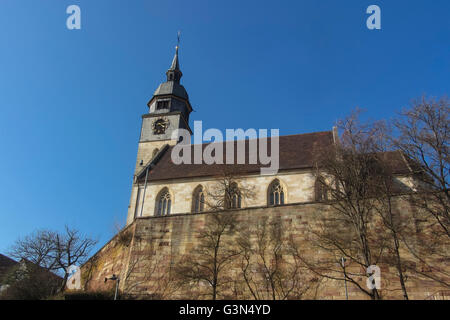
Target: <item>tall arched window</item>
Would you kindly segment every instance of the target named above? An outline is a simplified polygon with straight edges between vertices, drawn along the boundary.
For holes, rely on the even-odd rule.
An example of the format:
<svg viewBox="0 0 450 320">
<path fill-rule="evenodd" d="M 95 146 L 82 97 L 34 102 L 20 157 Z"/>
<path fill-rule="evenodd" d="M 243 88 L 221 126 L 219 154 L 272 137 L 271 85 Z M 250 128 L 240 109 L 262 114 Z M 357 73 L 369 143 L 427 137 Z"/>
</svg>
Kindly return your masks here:
<svg viewBox="0 0 450 320">
<path fill-rule="evenodd" d="M 165 189 L 161 190 L 157 198 L 156 209 L 156 215 L 158 216 L 162 216 L 170 214 L 171 210 L 171 196 L 168 189 L 164 188 Z"/>
<path fill-rule="evenodd" d="M 315 200 L 318 201 L 324 201 L 328 200 L 328 194 L 325 185 L 318 179 L 316 179 L 315 184 Z"/>
<path fill-rule="evenodd" d="M 237 183 L 233 182 L 229 187 L 229 190 L 226 190 L 227 194 L 225 195 L 226 197 L 225 201 L 226 207 L 226 208 L 231 209 L 237 209 L 242 207 L 242 196 L 238 186 Z"/>
<path fill-rule="evenodd" d="M 268 191 L 268 204 L 271 205 L 283 205 L 285 202 L 285 192 L 279 180 L 275 179 L 270 185 Z"/>
<path fill-rule="evenodd" d="M 205 207 L 205 196 L 204 191 L 202 186 L 200 185 L 194 190 L 193 197 L 192 212 L 195 213 L 203 212 Z"/>
</svg>

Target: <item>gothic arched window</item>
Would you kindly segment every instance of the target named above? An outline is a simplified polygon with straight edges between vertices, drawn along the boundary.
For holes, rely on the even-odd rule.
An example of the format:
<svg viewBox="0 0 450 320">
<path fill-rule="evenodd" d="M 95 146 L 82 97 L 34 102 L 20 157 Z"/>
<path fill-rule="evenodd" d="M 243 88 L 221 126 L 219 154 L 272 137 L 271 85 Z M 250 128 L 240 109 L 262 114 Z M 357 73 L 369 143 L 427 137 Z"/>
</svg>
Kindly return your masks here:
<svg viewBox="0 0 450 320">
<path fill-rule="evenodd" d="M 318 179 L 316 179 L 315 184 L 315 200 L 318 201 L 324 201 L 328 200 L 328 194 L 325 185 Z"/>
<path fill-rule="evenodd" d="M 237 183 L 233 182 L 226 191 L 227 192 L 225 202 L 227 210 L 228 209 L 237 209 L 242 207 L 242 196 L 238 186 Z"/>
<path fill-rule="evenodd" d="M 274 205 L 283 205 L 285 202 L 285 192 L 278 179 L 275 179 L 270 185 L 268 191 L 268 204 L 273 206 Z"/>
<path fill-rule="evenodd" d="M 168 189 L 164 188 L 165 189 L 161 190 L 157 198 L 156 207 L 156 215 L 158 216 L 162 216 L 170 214 L 172 201 L 171 200 L 171 196 Z"/>
<path fill-rule="evenodd" d="M 205 207 L 205 196 L 204 191 L 202 186 L 200 185 L 194 190 L 193 197 L 192 212 L 195 213 L 203 212 Z"/>
</svg>

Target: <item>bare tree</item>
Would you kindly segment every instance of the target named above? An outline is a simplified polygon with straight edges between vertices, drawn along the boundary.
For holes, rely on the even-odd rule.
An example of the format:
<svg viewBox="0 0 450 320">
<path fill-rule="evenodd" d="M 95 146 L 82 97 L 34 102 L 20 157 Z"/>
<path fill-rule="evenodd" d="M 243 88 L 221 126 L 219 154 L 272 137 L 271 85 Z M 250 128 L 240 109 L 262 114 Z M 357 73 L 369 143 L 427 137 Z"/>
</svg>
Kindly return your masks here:
<svg viewBox="0 0 450 320">
<path fill-rule="evenodd" d="M 407 277 L 406 272 L 418 273 L 445 284 L 445 280 L 448 275 L 440 265 L 449 259 L 445 255 L 445 239 L 436 239 L 436 235 L 427 220 L 421 218 L 421 212 L 414 211 L 402 214 L 396 204 L 399 195 L 406 192 L 411 194 L 412 190 L 401 184 L 396 175 L 395 163 L 401 163 L 407 168 L 412 181 L 418 177 L 430 182 L 429 174 L 424 174 L 425 170 L 417 167 L 416 159 L 410 159 L 403 149 L 399 151 L 392 151 L 400 140 L 394 140 L 384 122 L 361 123 L 358 119 L 359 110 L 338 124 L 342 132 L 341 140 L 331 149 L 319 151 L 316 174 L 318 184 L 328 200 L 327 205 L 334 210 L 322 214 L 318 230 L 314 231 L 316 245 L 330 254 L 328 259 L 322 258 L 320 267 L 315 263 L 309 262 L 310 267 L 319 273 L 340 281 L 339 273 L 344 273 L 344 280 L 349 281 L 373 299 L 381 298 L 377 289 L 367 290 L 353 279 L 364 277 L 364 272 L 349 272 L 338 260 L 343 257 L 352 265 L 359 265 L 362 270 L 378 262 L 393 266 L 396 270 L 404 298 L 408 299 L 406 284 Z M 422 184 L 418 191 L 409 198 L 413 203 L 420 203 L 422 209 L 435 209 L 436 205 L 430 206 L 429 195 L 438 196 L 440 204 L 444 204 L 443 189 L 436 193 L 437 187 L 424 189 Z M 405 249 L 423 264 L 427 265 L 426 272 L 421 268 L 414 267 L 415 263 Z M 417 144 L 412 150 L 424 150 L 423 145 Z M 422 225 L 422 230 L 417 229 L 418 220 Z M 441 213 L 432 215 L 442 217 Z M 432 260 L 426 257 L 432 255 Z"/>
<path fill-rule="evenodd" d="M 409 263 L 401 252 L 401 239 L 411 241 L 410 237 L 405 235 L 410 235 L 409 228 L 412 222 L 411 214 L 401 214 L 396 203 L 396 198 L 403 193 L 411 191 L 410 188 L 402 184 L 398 178 L 395 171 L 395 164 L 401 163 L 404 167 L 406 159 L 400 151 L 393 151 L 393 147 L 391 143 L 392 132 L 390 127 L 384 122 L 375 122 L 368 125 L 362 125 L 365 127 L 370 127 L 370 130 L 364 130 L 371 132 L 371 138 L 368 142 L 366 149 L 373 158 L 369 159 L 371 168 L 370 177 L 367 181 L 371 184 L 369 187 L 370 192 L 369 196 L 373 198 L 374 202 L 373 208 L 379 219 L 374 223 L 374 227 L 379 229 L 380 231 L 375 239 L 378 239 L 380 248 L 385 248 L 382 261 L 386 264 L 392 266 L 397 270 L 397 274 L 404 298 L 408 301 L 408 295 L 405 282 L 407 278 L 405 271 L 406 267 Z M 408 176 L 411 177 L 411 171 Z"/>
<path fill-rule="evenodd" d="M 126 296 L 144 296 L 142 293 L 142 287 L 145 287 L 146 291 L 145 295 L 148 299 L 156 299 L 161 300 L 166 299 L 170 299 L 178 290 L 179 283 L 175 280 L 175 275 L 171 262 L 173 257 L 157 253 L 153 246 L 146 246 L 141 244 L 141 238 L 136 240 L 130 253 L 130 257 L 128 267 L 124 276 L 124 284 L 122 293 Z"/>
<path fill-rule="evenodd" d="M 10 255 L 16 258 L 25 260 L 45 269 L 51 271 L 60 272 L 64 275 L 60 290 L 64 290 L 69 274 L 68 268 L 72 265 L 81 265 L 88 260 L 91 249 L 96 245 L 97 241 L 85 236 L 81 235 L 79 231 L 66 226 L 64 233 L 47 230 L 38 230 L 27 236 L 16 241 L 10 250 Z"/>
<path fill-rule="evenodd" d="M 300 299 L 310 287 L 312 283 L 312 279 L 307 276 L 306 268 L 298 257 L 298 247 L 291 237 L 285 236 L 291 232 L 286 225 L 283 225 L 279 219 L 270 222 L 268 217 L 261 217 L 255 227 L 242 227 L 239 232 L 238 243 L 240 250 L 240 267 L 242 276 L 247 288 L 255 300 L 263 300 L 270 299 L 275 300 Z"/>
<path fill-rule="evenodd" d="M 383 227 L 378 237 L 386 248 L 383 259 L 384 263 L 391 265 L 397 270 L 397 274 L 403 294 L 405 300 L 409 300 L 406 286 L 407 275 L 406 277 L 406 267 L 409 263 L 401 252 L 401 244 L 402 240 L 408 242 L 412 241 L 410 229 L 412 218 L 411 214 L 404 214 L 402 215 L 395 203 L 395 198 L 404 190 L 396 179 L 393 172 L 390 157 L 394 154 L 380 150 L 376 157 L 377 168 L 373 174 L 374 178 L 372 181 L 373 185 L 374 195 L 376 201 L 374 209 L 381 221 Z M 398 152 L 397 155 L 402 156 Z"/>
<path fill-rule="evenodd" d="M 416 183 L 414 193 L 410 199 L 413 206 L 417 208 L 415 220 L 415 229 L 410 231 L 415 233 L 414 241 L 405 241 L 405 244 L 419 266 L 413 270 L 417 274 L 437 282 L 446 287 L 450 287 L 450 275 L 443 266 L 450 261 L 449 251 L 450 245 L 450 196 L 449 192 L 450 158 L 450 121 L 449 117 L 450 101 L 446 96 L 438 100 L 425 97 L 413 100 L 410 108 L 402 111 L 399 119 L 394 123 L 399 132 L 399 137 L 393 139 L 394 145 L 404 153 L 410 161 L 410 167 L 414 170 Z"/>
<path fill-rule="evenodd" d="M 407 269 L 417 278 L 421 279 L 425 278 L 433 281 L 445 288 L 450 288 L 450 273 L 448 269 L 450 258 L 449 254 L 450 250 L 450 242 L 448 238 L 444 233 L 437 230 L 435 221 L 430 222 L 430 216 L 419 211 L 414 214 L 415 224 L 406 232 L 404 231 L 400 234 L 402 242 L 412 256 L 411 260 L 413 267 Z"/>
<path fill-rule="evenodd" d="M 211 299 L 216 300 L 225 290 L 224 288 L 231 285 L 233 281 L 226 273 L 226 267 L 229 266 L 238 254 L 234 247 L 234 243 L 232 239 L 236 231 L 236 218 L 234 214 L 226 211 L 229 210 L 240 208 L 243 201 L 254 198 L 253 186 L 248 186 L 239 178 L 237 173 L 232 169 L 225 169 L 216 177 L 216 181 L 210 188 L 206 189 L 206 195 L 204 202 L 210 211 L 205 218 L 205 226 L 197 235 L 199 244 L 192 253 L 183 257 L 176 269 L 178 277 L 183 285 L 191 285 L 196 284 L 205 285 L 210 287 L 207 294 Z"/>
<path fill-rule="evenodd" d="M 369 266 L 377 264 L 383 251 L 383 244 L 378 241 L 373 219 L 376 201 L 373 197 L 373 172 L 376 161 L 374 161 L 374 151 L 375 140 L 380 138 L 379 132 L 381 125 L 361 124 L 358 119 L 359 109 L 349 117 L 339 122 L 338 126 L 342 133 L 340 141 L 332 147 L 325 150 L 317 150 L 316 171 L 316 180 L 320 187 L 331 201 L 326 202 L 332 210 L 322 213 L 317 226 L 312 231 L 315 245 L 327 253 L 326 257 L 317 257 L 320 261 L 314 262 L 310 261 L 306 262 L 310 269 L 318 274 L 332 279 L 349 281 L 372 299 L 381 299 L 378 289 L 367 289 L 356 279 L 368 277 L 366 271 Z M 351 273 L 339 263 L 342 257 L 357 268 Z"/>
<path fill-rule="evenodd" d="M 175 267 L 172 255 L 165 255 L 157 259 L 153 262 L 149 269 L 154 271 L 150 280 L 151 280 L 149 288 L 151 298 L 154 299 L 164 300 L 165 299 L 172 299 L 177 296 L 181 285 L 179 281 L 177 281 L 177 275 L 175 271 Z"/>
<path fill-rule="evenodd" d="M 401 113 L 401 119 L 394 123 L 400 132 L 400 136 L 394 140 L 395 146 L 405 153 L 412 161 L 411 166 L 416 170 L 416 178 L 420 180 L 417 189 L 419 197 L 415 197 L 415 204 L 424 209 L 434 218 L 444 234 L 450 238 L 450 196 L 449 189 L 450 183 L 449 179 L 450 173 L 450 121 L 449 117 L 450 107 L 450 100 L 444 97 L 439 100 L 423 98 L 412 101 L 412 108 L 405 110 Z"/>
<path fill-rule="evenodd" d="M 73 229 L 66 226 L 64 233 L 55 233 L 53 238 L 54 248 L 49 255 L 55 260 L 55 266 L 61 270 L 64 274 L 61 290 L 64 290 L 69 274 L 69 267 L 73 265 L 81 265 L 86 262 L 89 257 L 90 252 L 97 243 L 97 241 L 89 237 L 82 235 L 79 230 Z"/>
<path fill-rule="evenodd" d="M 212 211 L 219 211 L 240 208 L 243 201 L 255 198 L 254 186 L 245 185 L 245 181 L 241 180 L 236 172 L 232 168 L 221 172 L 213 186 L 207 189 L 206 192 L 205 205 Z"/>
<path fill-rule="evenodd" d="M 19 260 L 24 259 L 48 270 L 55 270 L 56 262 L 52 254 L 55 249 L 55 244 L 53 240 L 55 236 L 55 232 L 43 229 L 45 230 L 38 230 L 22 238 L 17 239 L 10 249 L 8 253 L 10 256 Z"/>
<path fill-rule="evenodd" d="M 186 286 L 201 285 L 209 287 L 206 295 L 215 300 L 222 294 L 223 288 L 230 284 L 232 280 L 227 273 L 227 268 L 232 262 L 238 253 L 233 247 L 232 237 L 235 232 L 236 219 L 234 214 L 230 212 L 211 212 L 205 218 L 205 225 L 203 229 L 198 232 L 198 245 L 193 249 L 192 253 L 183 257 L 176 268 L 176 272 L 181 283 Z"/>
</svg>

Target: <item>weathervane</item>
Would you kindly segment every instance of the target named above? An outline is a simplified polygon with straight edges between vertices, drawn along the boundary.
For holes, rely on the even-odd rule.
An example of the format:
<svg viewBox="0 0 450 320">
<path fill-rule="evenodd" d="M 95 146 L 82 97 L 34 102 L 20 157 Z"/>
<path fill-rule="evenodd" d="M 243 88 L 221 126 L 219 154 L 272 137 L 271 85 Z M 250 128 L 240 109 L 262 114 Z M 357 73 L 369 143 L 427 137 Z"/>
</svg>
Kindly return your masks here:
<svg viewBox="0 0 450 320">
<path fill-rule="evenodd" d="M 176 49 L 178 52 L 180 42 L 181 32 L 182 31 L 178 31 L 177 34 L 177 44 Z"/>
</svg>

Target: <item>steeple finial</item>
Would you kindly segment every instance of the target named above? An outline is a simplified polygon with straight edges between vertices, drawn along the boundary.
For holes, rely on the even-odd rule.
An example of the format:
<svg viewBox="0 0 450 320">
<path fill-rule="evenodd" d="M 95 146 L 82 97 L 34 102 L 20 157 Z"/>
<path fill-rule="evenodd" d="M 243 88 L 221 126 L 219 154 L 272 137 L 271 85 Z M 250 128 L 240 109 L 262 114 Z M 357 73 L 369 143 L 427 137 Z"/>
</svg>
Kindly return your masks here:
<svg viewBox="0 0 450 320">
<path fill-rule="evenodd" d="M 178 31 L 177 34 L 177 42 L 176 51 L 178 54 L 178 50 L 180 42 L 181 35 L 181 31 Z"/>
</svg>

